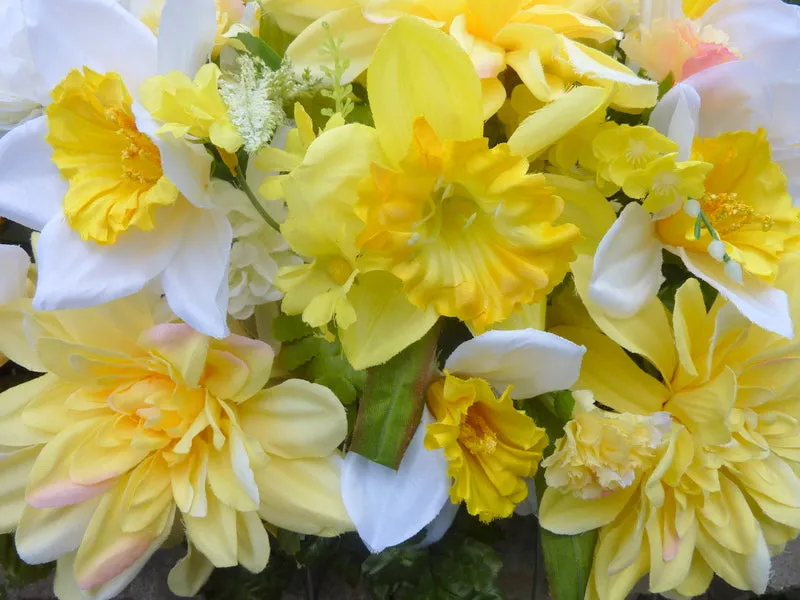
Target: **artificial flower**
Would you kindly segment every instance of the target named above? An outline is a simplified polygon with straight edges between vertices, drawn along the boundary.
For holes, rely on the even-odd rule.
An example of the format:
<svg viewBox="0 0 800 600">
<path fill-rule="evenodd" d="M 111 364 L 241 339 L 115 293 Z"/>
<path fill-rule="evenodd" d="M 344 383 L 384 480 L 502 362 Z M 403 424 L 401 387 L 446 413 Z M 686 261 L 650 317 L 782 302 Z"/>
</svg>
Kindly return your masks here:
<svg viewBox="0 0 800 600">
<path fill-rule="evenodd" d="M 154 35 L 121 6 L 101 0 L 66 0 L 54 6 L 35 0 L 25 0 L 30 50 L 38 70 L 53 95 L 44 116 L 28 121 L 0 140 L 0 214 L 41 232 L 38 249 L 39 277 L 34 303 L 38 309 L 73 308 L 90 306 L 134 293 L 152 281 L 160 282 L 172 310 L 197 329 L 219 337 L 226 336 L 227 270 L 232 231 L 223 213 L 209 207 L 208 186 L 210 158 L 202 147 L 152 134 L 158 126 L 136 100 L 139 87 L 149 76 L 177 70 L 193 77 L 207 57 L 213 40 L 202 37 L 207 28 L 202 18 L 214 19 L 214 8 L 210 0 L 198 4 L 190 21 L 180 12 L 181 0 L 167 1 L 158 43 Z M 91 34 L 80 34 L 91 22 Z"/>
<path fill-rule="evenodd" d="M 343 2 L 300 2 L 301 10 L 280 0 L 266 0 L 263 7 L 296 31 L 299 16 L 319 18 L 302 30 L 286 52 L 296 67 L 320 69 L 322 61 L 319 50 L 330 35 L 343 37 L 342 51 L 351 60 L 344 79 L 352 80 L 367 68 L 382 36 L 393 22 L 403 16 L 417 17 L 431 26 L 448 32 L 468 54 L 481 80 L 484 102 L 484 115 L 487 119 L 501 107 L 507 95 L 499 77 L 507 67 L 513 70 L 535 97 L 544 102 L 552 101 L 575 83 L 611 88 L 611 102 L 616 108 L 637 112 L 655 103 L 657 91 L 652 82 L 640 78 L 618 62 L 585 42 L 601 43 L 615 38 L 615 31 L 603 23 L 577 10 L 569 3 L 559 2 L 545 6 L 533 1 L 504 0 L 490 6 L 481 0 L 465 0 L 443 3 L 430 0 L 412 3 L 388 3 L 375 0 Z"/>
<path fill-rule="evenodd" d="M 0 270 L 3 274 L 0 278 L 0 323 L 14 322 L 16 318 L 14 310 L 19 302 L 31 296 L 33 292 L 33 283 L 30 279 L 29 274 L 31 267 L 31 261 L 27 253 L 19 246 L 3 243 L 0 247 Z M 30 357 L 18 357 L 18 361 L 24 366 L 30 366 Z M 0 366 L 6 363 L 8 358 L 0 352 Z"/>
<path fill-rule="evenodd" d="M 13 330 L 0 332 L 0 346 L 16 361 L 16 351 L 34 352 L 46 374 L 1 394 L 0 430 L 6 452 L 0 460 L 0 472 L 7 484 L 2 499 L 2 530 L 15 531 L 16 549 L 27 563 L 58 562 L 54 589 L 59 598 L 112 598 L 138 573 L 176 525 L 186 533 L 190 554 L 171 571 L 170 585 L 177 594 L 194 595 L 214 568 L 241 565 L 256 573 L 264 568 L 269 558 L 269 541 L 262 519 L 283 528 L 314 535 L 334 535 L 351 527 L 339 496 L 339 446 L 348 430 L 343 406 L 328 388 L 293 378 L 266 389 L 274 351 L 264 343 L 234 335 L 218 340 L 199 334 L 183 323 L 161 322 L 154 316 L 156 302 L 144 292 L 97 308 L 42 313 L 23 308 L 23 334 Z"/>
<path fill-rule="evenodd" d="M 396 472 L 352 452 L 345 456 L 342 474 L 342 493 L 345 506 L 361 537 L 373 553 L 398 544 L 414 536 L 436 517 L 447 503 L 465 503 L 468 511 L 486 521 L 511 515 L 514 509 L 529 493 L 527 479 L 535 474 L 547 441 L 546 433 L 529 417 L 514 406 L 513 401 L 571 387 L 577 378 L 584 349 L 557 336 L 541 331 L 527 329 L 514 331 L 490 331 L 461 344 L 445 362 L 444 372 L 430 383 L 423 417 Z"/>
</svg>

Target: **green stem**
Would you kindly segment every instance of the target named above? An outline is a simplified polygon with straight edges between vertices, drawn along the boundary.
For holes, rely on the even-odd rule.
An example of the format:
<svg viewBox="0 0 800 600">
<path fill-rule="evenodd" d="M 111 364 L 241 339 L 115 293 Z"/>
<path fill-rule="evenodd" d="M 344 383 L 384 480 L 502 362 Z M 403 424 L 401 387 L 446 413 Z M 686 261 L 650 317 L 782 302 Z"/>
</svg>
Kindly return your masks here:
<svg viewBox="0 0 800 600">
<path fill-rule="evenodd" d="M 256 195 L 246 181 L 244 175 L 240 172 L 236 177 L 237 182 L 241 189 L 245 194 L 255 209 L 266 223 L 275 230 L 280 233 L 280 226 L 269 214 L 259 201 Z"/>
<path fill-rule="evenodd" d="M 698 214 L 698 220 L 702 221 L 702 225 L 709 231 L 709 233 L 714 240 L 718 240 L 720 239 L 718 235 L 713 226 L 703 211 Z"/>
</svg>

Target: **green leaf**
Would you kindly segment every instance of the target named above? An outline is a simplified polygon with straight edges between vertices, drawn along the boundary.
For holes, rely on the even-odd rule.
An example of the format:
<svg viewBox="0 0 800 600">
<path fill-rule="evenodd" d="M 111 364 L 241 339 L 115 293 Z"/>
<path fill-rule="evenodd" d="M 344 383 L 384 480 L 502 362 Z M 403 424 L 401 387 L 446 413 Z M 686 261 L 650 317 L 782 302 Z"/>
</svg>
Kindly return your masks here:
<svg viewBox="0 0 800 600">
<path fill-rule="evenodd" d="M 273 334 L 277 342 L 283 343 L 293 341 L 312 335 L 313 331 L 302 319 L 300 315 L 289 316 L 291 315 L 278 314 L 272 321 Z"/>
<path fill-rule="evenodd" d="M 288 371 L 293 371 L 311 361 L 320 351 L 320 339 L 309 336 L 301 339 L 295 343 L 283 346 L 279 355 L 280 365 Z"/>
<path fill-rule="evenodd" d="M 249 53 L 261 59 L 270 69 L 275 70 L 280 68 L 282 60 L 281 56 L 264 40 L 251 34 L 246 32 L 242 32 L 237 35 L 235 39 L 239 40 L 245 47 Z"/>
<path fill-rule="evenodd" d="M 550 593 L 552 600 L 583 600 L 588 582 L 598 531 L 594 530 L 578 535 L 559 535 L 539 527 L 540 536 Z"/>
<path fill-rule="evenodd" d="M 353 404 L 357 398 L 357 391 L 353 383 L 344 377 L 333 375 L 326 375 L 314 380 L 314 383 L 327 387 L 334 393 L 343 405 L 348 406 Z"/>
<path fill-rule="evenodd" d="M 259 37 L 263 40 L 282 57 L 293 39 L 292 35 L 287 33 L 280 28 L 272 15 L 264 13 L 261 18 L 259 28 Z"/>
<path fill-rule="evenodd" d="M 420 421 L 431 374 L 435 367 L 435 355 L 440 327 L 434 326 L 425 336 L 385 363 L 369 369 L 363 395 L 360 404 L 350 449 L 373 461 L 393 469 L 397 469 L 414 432 Z"/>
</svg>

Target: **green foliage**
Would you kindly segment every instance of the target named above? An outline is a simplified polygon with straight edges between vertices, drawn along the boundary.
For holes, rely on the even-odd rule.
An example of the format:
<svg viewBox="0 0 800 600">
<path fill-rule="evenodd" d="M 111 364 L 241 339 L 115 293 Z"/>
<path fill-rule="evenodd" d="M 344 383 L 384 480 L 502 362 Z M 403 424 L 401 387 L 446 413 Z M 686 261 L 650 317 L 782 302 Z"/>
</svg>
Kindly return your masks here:
<svg viewBox="0 0 800 600">
<path fill-rule="evenodd" d="M 294 577 L 297 570 L 297 563 L 288 554 L 273 551 L 266 569 L 260 573 L 254 574 L 240 567 L 221 569 L 215 569 L 202 591 L 203 596 L 211 600 L 280 600 Z"/>
<path fill-rule="evenodd" d="M 283 56 L 286 50 L 293 39 L 292 36 L 281 29 L 272 15 L 265 13 L 261 18 L 259 28 L 259 37 L 263 40 L 280 55 Z"/>
<path fill-rule="evenodd" d="M 235 39 L 241 42 L 249 53 L 259 58 L 272 70 L 277 70 L 280 68 L 282 61 L 281 55 L 276 52 L 266 41 L 249 33 L 243 32 L 237 35 Z"/>
<path fill-rule="evenodd" d="M 442 542 L 426 549 L 390 548 L 379 554 L 371 556 L 362 564 L 362 572 L 372 597 L 378 600 L 499 600 L 505 598 L 496 581 L 502 565 L 500 557 L 492 547 L 476 539 L 459 535 L 451 535 Z"/>
<path fill-rule="evenodd" d="M 11 590 L 19 589 L 49 576 L 53 571 L 55 563 L 51 563 L 40 565 L 29 565 L 23 562 L 16 553 L 13 534 L 0 535 L 0 564 L 3 570 L 3 576 L 0 582 L 0 600 L 4 600 L 11 596 Z"/>
<path fill-rule="evenodd" d="M 353 99 L 353 84 L 343 84 L 343 77 L 350 65 L 350 58 L 342 54 L 341 46 L 344 40 L 343 36 L 334 37 L 328 23 L 323 23 L 327 39 L 320 52 L 332 62 L 333 66 L 322 66 L 320 71 L 332 81 L 332 86 L 330 90 L 321 90 L 322 95 L 334 101 L 335 109 L 323 109 L 322 114 L 329 117 L 338 112 L 346 119 L 353 111 L 355 106 Z"/>
</svg>

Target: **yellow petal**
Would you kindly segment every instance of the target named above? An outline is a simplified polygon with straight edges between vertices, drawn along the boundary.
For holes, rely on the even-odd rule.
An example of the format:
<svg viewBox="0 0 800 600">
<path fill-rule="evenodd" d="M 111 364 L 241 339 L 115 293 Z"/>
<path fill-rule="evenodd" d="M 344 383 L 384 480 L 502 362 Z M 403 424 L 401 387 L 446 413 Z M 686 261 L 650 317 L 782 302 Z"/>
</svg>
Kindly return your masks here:
<svg viewBox="0 0 800 600">
<path fill-rule="evenodd" d="M 411 144 L 414 122 L 422 115 L 442 140 L 468 140 L 482 137 L 483 125 L 483 108 L 481 84 L 472 62 L 452 37 L 427 25 L 418 19 L 404 17 L 397 20 L 384 36 L 375 52 L 368 74 L 368 90 L 374 122 L 384 149 L 391 160 L 398 161 L 407 154 Z"/>
<path fill-rule="evenodd" d="M 506 93 L 505 88 L 497 78 L 488 78 L 481 81 L 483 96 L 483 117 L 485 121 L 492 117 L 502 107 L 506 99 Z"/>
<path fill-rule="evenodd" d="M 237 513 L 238 560 L 240 564 L 253 573 L 258 573 L 264 570 L 268 562 L 270 554 L 270 546 L 267 532 L 263 523 L 257 513 L 253 512 L 241 512 Z"/>
<path fill-rule="evenodd" d="M 181 597 L 195 597 L 200 590 L 207 581 L 214 569 L 213 564 L 200 552 L 196 549 L 192 543 L 188 541 L 186 555 L 170 570 L 167 581 L 171 592 Z"/>
<path fill-rule="evenodd" d="M 259 514 L 266 521 L 280 527 L 308 535 L 331 536 L 354 530 L 353 525 L 344 507 L 341 497 L 340 457 L 335 455 L 327 458 L 288 460 L 272 456 L 267 466 L 257 472 L 256 476 L 262 496 Z"/>
<path fill-rule="evenodd" d="M 602 110 L 607 105 L 609 98 L 609 90 L 603 88 L 590 86 L 581 86 L 571 90 L 532 114 L 523 121 L 509 139 L 508 143 L 515 154 L 531 158 L 536 156 L 549 146 L 561 138 L 598 110 Z"/>
<path fill-rule="evenodd" d="M 735 402 L 736 396 L 736 375 L 730 367 L 726 367 L 716 378 L 700 387 L 680 391 L 674 394 L 665 405 L 664 409 L 672 414 L 706 445 L 724 444 L 730 440 L 731 435 L 728 423 L 728 416 Z"/>
<path fill-rule="evenodd" d="M 183 513 L 183 520 L 186 527 L 187 537 L 192 544 L 209 559 L 214 566 L 219 568 L 236 566 L 238 564 L 237 535 L 236 511 L 224 504 L 213 494 L 208 494 L 208 507 L 207 514 L 202 517 L 194 517 Z"/>
<path fill-rule="evenodd" d="M 699 373 L 698 366 L 702 368 L 702 364 L 696 364 L 695 360 L 705 358 L 696 355 L 707 347 L 710 334 L 704 301 L 698 280 L 691 278 L 684 283 L 678 290 L 675 297 L 673 317 L 673 322 L 675 341 L 681 367 L 690 376 L 696 377 Z"/>
<path fill-rule="evenodd" d="M 642 371 L 620 347 L 599 332 L 575 327 L 562 326 L 554 328 L 552 332 L 576 343 L 587 346 L 587 351 L 583 358 L 581 373 L 573 389 L 587 389 L 593 392 L 597 401 L 618 411 L 647 415 L 660 411 L 670 394 L 668 389 L 656 379 Z"/>
<path fill-rule="evenodd" d="M 37 428 L 28 426 L 23 420 L 24 409 L 33 401 L 44 395 L 59 382 L 58 377 L 48 374 L 10 388 L 0 394 L 0 441 L 3 445 L 14 446 L 24 446 L 43 443 L 49 440 L 50 434 Z"/>
<path fill-rule="evenodd" d="M 432 307 L 423 310 L 411 304 L 402 289 L 402 282 L 390 273 L 381 271 L 375 271 L 360 276 L 359 283 L 348 295 L 357 316 L 356 322 L 339 334 L 344 352 L 354 369 L 363 369 L 386 362 L 407 347 L 425 335 L 436 322 L 438 315 Z"/>
<path fill-rule="evenodd" d="M 210 338 L 199 333 L 186 324 L 164 323 L 151 328 L 144 332 L 139 339 L 139 344 L 142 349 L 149 351 L 166 360 L 175 369 L 174 376 L 180 377 L 187 386 L 192 387 L 198 386 L 205 367 Z"/>
<path fill-rule="evenodd" d="M 553 174 L 546 174 L 547 184 L 554 186 L 557 195 L 564 199 L 564 211 L 554 224 L 573 223 L 580 229 L 582 240 L 573 247 L 578 254 L 593 254 L 602 238 L 615 221 L 616 215 L 612 206 L 593 184 L 569 177 Z"/>
<path fill-rule="evenodd" d="M 634 485 L 596 499 L 585 500 L 577 497 L 570 493 L 563 493 L 553 488 L 547 488 L 542 498 L 539 510 L 539 517 L 542 527 L 556 533 L 566 535 L 573 535 L 601 527 L 610 523 L 621 513 L 638 487 Z"/>
<path fill-rule="evenodd" d="M 326 387 L 298 379 L 291 379 L 263 391 L 239 407 L 239 422 L 244 432 L 258 441 L 266 452 L 288 459 L 301 458 L 321 458 L 330 455 L 343 441 L 347 433 L 347 420 L 343 406 L 333 392 Z"/>
<path fill-rule="evenodd" d="M 8 533 L 14 530 L 17 526 L 25 504 L 25 489 L 29 475 L 41 448 L 37 446 L 23 448 L 7 454 L 0 456 L 0 533 Z"/>
</svg>

